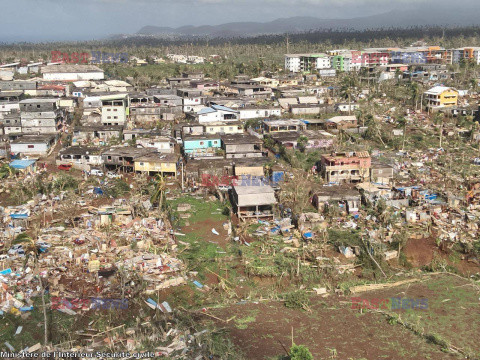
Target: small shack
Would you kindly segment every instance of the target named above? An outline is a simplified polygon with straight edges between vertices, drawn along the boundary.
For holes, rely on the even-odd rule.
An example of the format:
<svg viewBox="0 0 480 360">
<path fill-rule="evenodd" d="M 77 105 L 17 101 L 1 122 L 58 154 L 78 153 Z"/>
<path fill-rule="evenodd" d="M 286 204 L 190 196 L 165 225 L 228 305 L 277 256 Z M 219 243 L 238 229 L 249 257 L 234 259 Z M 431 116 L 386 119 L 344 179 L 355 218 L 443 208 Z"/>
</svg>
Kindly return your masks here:
<svg viewBox="0 0 480 360">
<path fill-rule="evenodd" d="M 261 186 L 234 186 L 232 194 L 232 204 L 235 212 L 240 220 L 244 221 L 248 219 L 274 219 L 273 207 L 277 202 L 275 196 L 274 189 L 268 185 L 263 185 Z"/>
<path fill-rule="evenodd" d="M 16 159 L 18 160 L 14 160 L 8 165 L 12 168 L 23 173 L 34 173 L 36 170 L 36 164 L 37 160 L 35 159 Z"/>
<path fill-rule="evenodd" d="M 339 209 L 340 213 L 344 213 L 348 214 L 358 212 L 361 204 L 361 196 L 358 190 L 353 187 L 344 185 L 346 186 L 323 186 L 314 192 L 312 199 L 313 206 L 321 213 L 331 207 L 335 207 Z"/>
</svg>

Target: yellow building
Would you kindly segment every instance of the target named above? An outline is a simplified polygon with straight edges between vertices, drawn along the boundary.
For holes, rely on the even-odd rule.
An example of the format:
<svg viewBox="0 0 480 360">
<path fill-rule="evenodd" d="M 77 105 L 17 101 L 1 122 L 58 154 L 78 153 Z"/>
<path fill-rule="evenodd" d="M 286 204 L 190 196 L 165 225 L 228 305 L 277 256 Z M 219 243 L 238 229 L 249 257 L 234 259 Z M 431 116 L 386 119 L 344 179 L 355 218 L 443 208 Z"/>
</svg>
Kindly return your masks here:
<svg viewBox="0 0 480 360">
<path fill-rule="evenodd" d="M 253 78 L 250 80 L 254 81 L 260 85 L 267 86 L 273 88 L 277 88 L 279 84 L 279 80 L 265 77 L 259 77 L 257 78 Z"/>
<path fill-rule="evenodd" d="M 298 86 L 299 83 L 297 78 L 283 77 L 278 80 L 279 82 L 277 86 L 278 87 L 285 87 L 294 86 Z"/>
<path fill-rule="evenodd" d="M 177 166 L 178 156 L 175 154 L 154 153 L 143 156 L 134 159 L 134 168 L 135 172 L 143 172 L 149 175 L 158 174 L 169 176 L 174 176 L 176 179 L 177 170 Z"/>
<path fill-rule="evenodd" d="M 235 122 L 216 122 L 208 123 L 204 124 L 204 133 L 207 134 L 240 134 L 244 132 L 242 123 L 237 121 Z"/>
<path fill-rule="evenodd" d="M 455 89 L 447 87 L 441 86 L 435 86 L 429 90 L 424 93 L 427 104 L 427 109 L 434 109 L 438 108 L 454 106 L 458 105 L 458 93 Z"/>
</svg>

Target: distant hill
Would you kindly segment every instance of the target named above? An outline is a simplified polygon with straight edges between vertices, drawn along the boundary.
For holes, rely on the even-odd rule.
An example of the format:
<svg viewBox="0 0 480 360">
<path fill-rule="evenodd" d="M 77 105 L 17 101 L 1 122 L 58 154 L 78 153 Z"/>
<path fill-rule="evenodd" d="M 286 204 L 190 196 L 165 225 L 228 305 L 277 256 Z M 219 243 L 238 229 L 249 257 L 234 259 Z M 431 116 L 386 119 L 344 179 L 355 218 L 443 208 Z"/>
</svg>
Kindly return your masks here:
<svg viewBox="0 0 480 360">
<path fill-rule="evenodd" d="M 267 34 L 274 34 L 290 32 L 301 32 L 322 27 L 323 24 L 328 24 L 335 20 L 327 19 L 320 19 L 312 17 L 293 17 L 277 19 L 273 21 L 264 23 L 254 22 L 236 22 L 217 25 L 189 26 L 184 26 L 177 28 L 153 26 L 145 26 L 136 33 L 139 35 L 166 35 L 189 36 L 213 36 L 217 37 L 234 36 L 251 36 Z"/>
<path fill-rule="evenodd" d="M 323 19 L 315 17 L 297 17 L 283 18 L 264 23 L 256 22 L 235 22 L 218 25 L 186 26 L 175 28 L 149 25 L 142 28 L 132 36 L 181 37 L 210 37 L 214 38 L 221 37 L 225 38 L 232 37 L 247 37 L 270 34 L 297 33 L 315 30 L 359 30 L 385 28 L 404 28 L 416 26 L 443 26 L 450 27 L 461 26 L 480 25 L 480 18 L 478 14 L 478 10 L 467 7 L 456 7 L 454 11 L 439 6 L 435 8 L 425 8 L 419 7 L 412 9 L 397 10 L 386 13 L 371 16 L 348 19 Z"/>
</svg>

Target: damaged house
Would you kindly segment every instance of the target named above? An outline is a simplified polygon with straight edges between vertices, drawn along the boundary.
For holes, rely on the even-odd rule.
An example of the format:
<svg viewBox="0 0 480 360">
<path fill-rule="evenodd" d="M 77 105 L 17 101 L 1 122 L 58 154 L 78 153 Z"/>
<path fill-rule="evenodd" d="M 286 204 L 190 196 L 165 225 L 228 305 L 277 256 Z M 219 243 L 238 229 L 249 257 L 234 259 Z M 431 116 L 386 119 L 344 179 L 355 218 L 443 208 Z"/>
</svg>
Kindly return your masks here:
<svg viewBox="0 0 480 360">
<path fill-rule="evenodd" d="M 145 155 L 154 153 L 157 151 L 153 148 L 145 148 L 123 147 L 114 147 L 102 153 L 102 158 L 105 168 L 109 170 L 114 170 L 119 169 L 125 172 L 130 172 L 134 171 L 135 165 L 135 159 Z"/>
<path fill-rule="evenodd" d="M 204 157 L 208 157 L 219 156 L 219 152 L 221 147 L 221 140 L 220 136 L 216 135 L 202 135 L 200 136 L 187 136 L 183 138 L 183 150 L 185 155 L 189 156 L 193 158 Z"/>
<path fill-rule="evenodd" d="M 177 172 L 177 168 L 178 156 L 175 154 L 167 154 L 155 152 L 139 156 L 134 159 L 134 168 L 135 172 L 143 172 L 149 175 L 160 174 L 163 176 L 171 176 L 176 178 Z"/>
<path fill-rule="evenodd" d="M 277 202 L 275 197 L 274 190 L 271 186 L 267 185 L 262 186 L 234 186 L 232 193 L 232 203 L 234 211 L 240 220 L 245 221 L 251 219 L 274 219 L 273 207 Z"/>
<path fill-rule="evenodd" d="M 317 169 L 321 174 L 325 181 L 330 182 L 341 183 L 345 182 L 349 183 L 362 182 L 366 180 L 370 176 L 371 158 L 367 151 L 361 151 L 357 152 L 333 153 L 329 155 L 322 155 L 321 160 L 317 164 Z"/>
<path fill-rule="evenodd" d="M 246 158 L 263 157 L 263 141 L 255 136 L 248 134 L 236 134 L 234 135 L 225 135 L 221 136 L 222 148 L 225 152 L 226 158 Z"/>
<path fill-rule="evenodd" d="M 104 144 L 108 142 L 111 138 L 120 138 L 122 133 L 123 127 L 121 126 L 115 126 L 93 125 L 87 125 L 85 126 L 78 126 L 74 127 L 73 132 L 72 141 L 72 145 L 76 145 L 87 144 L 92 142 L 96 144 Z"/>
<path fill-rule="evenodd" d="M 326 120 L 325 125 L 327 129 L 343 130 L 345 129 L 356 128 L 358 124 L 357 117 L 354 115 L 350 116 L 336 116 Z"/>
<path fill-rule="evenodd" d="M 146 148 L 153 148 L 162 153 L 170 153 L 168 154 L 174 153 L 175 149 L 175 143 L 171 138 L 162 136 L 155 136 L 157 137 L 145 138 L 140 138 L 136 139 L 136 146 Z"/>
<path fill-rule="evenodd" d="M 323 212 L 333 207 L 337 208 L 342 213 L 350 214 L 353 213 L 358 212 L 361 205 L 361 195 L 357 189 L 346 185 L 340 186 L 321 186 L 318 190 L 314 190 L 314 194 L 312 198 L 312 204 L 319 212 Z"/>
<path fill-rule="evenodd" d="M 287 148 L 292 148 L 297 149 L 299 140 L 301 137 L 305 137 L 306 139 L 305 149 L 327 149 L 332 147 L 334 143 L 335 139 L 335 135 L 329 133 L 325 131 L 320 131 L 307 130 L 299 132 L 283 132 L 271 133 L 267 135 L 277 143 Z"/>
<path fill-rule="evenodd" d="M 71 164 L 75 168 L 83 170 L 90 171 L 91 166 L 97 166 L 102 165 L 101 149 L 96 147 L 72 146 L 67 148 L 63 148 L 59 153 L 56 161 L 57 165 L 67 164 Z"/>
<path fill-rule="evenodd" d="M 303 121 L 295 119 L 283 119 L 279 120 L 263 120 L 263 129 L 264 133 L 268 133 L 283 132 L 293 131 L 298 132 L 306 129 L 306 125 Z"/>
</svg>

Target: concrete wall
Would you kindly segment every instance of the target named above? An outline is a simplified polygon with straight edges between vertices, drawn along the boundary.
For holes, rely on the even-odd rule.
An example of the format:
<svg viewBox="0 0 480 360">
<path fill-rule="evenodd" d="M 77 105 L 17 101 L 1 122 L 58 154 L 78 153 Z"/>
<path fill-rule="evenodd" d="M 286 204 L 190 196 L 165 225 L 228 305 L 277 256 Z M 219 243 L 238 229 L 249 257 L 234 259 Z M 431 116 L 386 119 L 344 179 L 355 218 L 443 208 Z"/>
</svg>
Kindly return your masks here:
<svg viewBox="0 0 480 360">
<path fill-rule="evenodd" d="M 44 155 L 48 153 L 49 149 L 48 145 L 43 143 L 44 144 L 34 143 L 36 144 L 31 143 L 33 144 L 11 144 L 11 152 L 14 153 L 30 154 L 35 155 Z M 29 147 L 29 146 L 33 146 L 34 147 Z"/>
<path fill-rule="evenodd" d="M 85 73 L 47 73 L 43 74 L 43 79 L 48 80 L 103 80 L 104 78 L 104 73 L 102 72 L 87 72 Z"/>
</svg>

